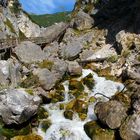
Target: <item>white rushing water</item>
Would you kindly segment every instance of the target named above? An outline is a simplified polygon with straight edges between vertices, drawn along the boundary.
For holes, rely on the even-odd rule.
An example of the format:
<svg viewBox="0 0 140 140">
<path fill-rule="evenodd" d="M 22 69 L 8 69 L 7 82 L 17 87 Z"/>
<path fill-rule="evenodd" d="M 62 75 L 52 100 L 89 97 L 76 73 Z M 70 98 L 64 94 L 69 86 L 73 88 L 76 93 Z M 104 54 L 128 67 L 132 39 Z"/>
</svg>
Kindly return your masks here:
<svg viewBox="0 0 140 140">
<path fill-rule="evenodd" d="M 74 115 L 73 120 L 66 119 L 63 115 L 64 110 L 60 110 L 59 107 L 60 102 L 57 102 L 59 103 L 45 105 L 44 108 L 48 111 L 49 115 L 49 119 L 51 120 L 52 124 L 46 132 L 47 133 L 42 132 L 40 127 L 39 126 L 38 132 L 43 138 L 45 140 L 90 140 L 90 139 L 86 134 L 83 127 L 86 122 L 92 120 L 96 120 L 96 117 L 94 113 L 94 109 L 95 103 L 91 103 L 88 108 L 87 118 L 85 121 L 81 121 L 76 113 Z M 95 79 L 95 86 L 94 86 L 92 91 L 89 91 L 86 89 L 89 95 L 89 97 L 93 96 L 97 93 L 101 93 L 108 97 L 110 97 L 114 95 L 117 91 L 121 91 L 124 87 L 125 86 L 121 83 L 116 82 L 109 80 L 107 80 L 103 77 L 99 77 L 96 73 L 89 69 L 83 69 L 83 73 L 81 77 L 76 80 L 79 80 L 85 77 L 89 74 L 91 73 L 93 76 L 94 81 Z M 70 101 L 71 100 L 68 93 L 69 91 L 68 87 L 69 83 L 69 81 L 65 81 L 63 84 L 63 85 L 65 89 L 65 100 L 62 102 L 60 103 L 66 103 Z M 97 97 L 101 97 L 101 99 L 105 101 L 108 100 L 108 99 L 99 94 L 95 96 Z"/>
</svg>

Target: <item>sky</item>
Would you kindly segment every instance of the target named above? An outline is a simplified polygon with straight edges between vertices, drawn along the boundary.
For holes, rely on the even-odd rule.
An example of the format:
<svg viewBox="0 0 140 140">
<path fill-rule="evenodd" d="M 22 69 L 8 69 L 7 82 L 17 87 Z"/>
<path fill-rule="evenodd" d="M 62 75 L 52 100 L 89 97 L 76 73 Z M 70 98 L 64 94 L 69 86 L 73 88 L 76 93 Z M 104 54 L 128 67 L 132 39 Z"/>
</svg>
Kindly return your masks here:
<svg viewBox="0 0 140 140">
<path fill-rule="evenodd" d="M 77 0 L 20 0 L 20 4 L 21 3 L 24 10 L 30 13 L 37 14 L 51 14 L 64 11 L 72 11 L 74 7 L 75 1 Z"/>
</svg>

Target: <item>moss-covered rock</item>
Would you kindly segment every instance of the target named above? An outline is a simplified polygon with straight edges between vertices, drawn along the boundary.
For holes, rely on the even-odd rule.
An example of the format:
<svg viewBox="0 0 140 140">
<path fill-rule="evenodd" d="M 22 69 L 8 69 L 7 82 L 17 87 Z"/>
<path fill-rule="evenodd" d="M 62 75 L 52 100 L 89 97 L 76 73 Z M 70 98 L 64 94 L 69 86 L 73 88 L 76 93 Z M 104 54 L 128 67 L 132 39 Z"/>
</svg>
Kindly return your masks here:
<svg viewBox="0 0 140 140">
<path fill-rule="evenodd" d="M 73 118 L 73 111 L 69 110 L 65 110 L 67 111 L 64 111 L 64 116 L 67 120 L 68 119 L 72 120 Z"/>
<path fill-rule="evenodd" d="M 109 62 L 113 63 L 117 62 L 118 58 L 119 58 L 118 55 L 114 55 L 110 56 L 107 60 Z"/>
<path fill-rule="evenodd" d="M 40 68 L 46 68 L 50 70 L 51 70 L 53 65 L 54 65 L 54 62 L 52 61 L 47 60 L 43 60 L 42 62 L 38 64 Z"/>
<path fill-rule="evenodd" d="M 23 136 L 21 135 L 22 136 L 17 136 L 11 139 L 12 140 L 42 140 L 44 139 L 40 136 L 35 134 L 32 134 Z"/>
<path fill-rule="evenodd" d="M 73 90 L 77 89 L 79 91 L 83 91 L 84 89 L 84 87 L 81 81 L 74 80 L 70 80 L 69 85 L 69 90 Z"/>
<path fill-rule="evenodd" d="M 38 76 L 34 75 L 31 73 L 30 73 L 25 80 L 20 83 L 20 87 L 27 88 L 34 87 L 39 85 L 39 80 Z"/>
<path fill-rule="evenodd" d="M 93 75 L 91 73 L 89 74 L 84 78 L 83 79 L 83 84 L 87 86 L 90 90 L 92 90 L 95 84 L 95 82 L 93 78 Z"/>
<path fill-rule="evenodd" d="M 43 119 L 47 119 L 49 115 L 47 111 L 42 107 L 40 107 L 38 111 L 37 116 L 39 120 Z"/>
<path fill-rule="evenodd" d="M 109 129 L 107 129 L 101 128 L 99 124 L 95 121 L 90 121 L 92 122 L 88 122 L 84 125 L 84 129 L 86 133 L 91 139 L 92 140 L 115 140 L 115 134 L 113 130 Z"/>
<path fill-rule="evenodd" d="M 64 101 L 65 95 L 64 96 L 64 91 L 62 90 L 53 90 L 48 93 L 48 97 L 50 98 L 52 103 L 54 103 Z"/>
<path fill-rule="evenodd" d="M 79 117 L 83 120 L 87 117 L 84 117 L 87 115 L 88 107 L 88 103 L 84 101 L 76 99 L 75 99 L 71 101 L 66 105 L 66 110 L 72 110 L 74 112 L 78 113 Z"/>
<path fill-rule="evenodd" d="M 51 125 L 51 121 L 49 120 L 42 120 L 40 123 L 41 130 L 44 132 L 46 132 L 46 131 Z"/>
<path fill-rule="evenodd" d="M 31 125 L 29 124 L 21 126 L 11 126 L 13 127 L 9 126 L 5 126 L 1 120 L 0 125 L 0 136 L 4 136 L 8 138 L 9 139 L 15 136 L 20 135 L 25 135 L 29 134 L 32 130 Z"/>
</svg>

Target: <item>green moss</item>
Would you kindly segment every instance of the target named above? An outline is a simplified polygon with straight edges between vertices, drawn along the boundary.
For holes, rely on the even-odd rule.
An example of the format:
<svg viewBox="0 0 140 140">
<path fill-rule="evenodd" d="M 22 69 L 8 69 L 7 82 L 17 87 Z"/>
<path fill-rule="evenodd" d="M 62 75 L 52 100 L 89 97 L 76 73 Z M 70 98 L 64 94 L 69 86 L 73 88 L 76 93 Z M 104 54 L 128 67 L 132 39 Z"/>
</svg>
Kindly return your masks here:
<svg viewBox="0 0 140 140">
<path fill-rule="evenodd" d="M 27 38 L 24 33 L 20 30 L 19 31 L 19 37 L 20 41 L 21 41 Z"/>
<path fill-rule="evenodd" d="M 65 110 L 67 111 L 64 111 L 64 116 L 67 120 L 68 119 L 72 120 L 73 118 L 73 113 L 74 115 L 73 111 L 69 110 Z"/>
<path fill-rule="evenodd" d="M 50 98 L 52 103 L 54 103 L 64 101 L 64 91 L 60 90 L 53 90 L 55 91 L 50 91 L 50 93 L 48 93 L 49 98 Z"/>
<path fill-rule="evenodd" d="M 138 54 L 137 59 L 140 63 L 140 55 L 139 56 Z"/>
<path fill-rule="evenodd" d="M 113 63 L 117 62 L 118 58 L 118 56 L 116 55 L 112 55 L 114 56 L 110 56 L 107 61 Z"/>
<path fill-rule="evenodd" d="M 77 89 L 79 91 L 83 91 L 84 89 L 84 87 L 81 81 L 74 80 L 70 80 L 69 85 L 69 90 L 73 90 Z"/>
<path fill-rule="evenodd" d="M 23 136 L 24 135 L 14 137 L 14 140 L 42 140 L 44 139 L 40 136 L 35 134 L 31 134 L 27 135 Z"/>
<path fill-rule="evenodd" d="M 51 125 L 51 121 L 49 120 L 44 120 L 42 121 L 41 121 L 40 125 L 43 132 L 47 132 L 46 131 Z"/>
<path fill-rule="evenodd" d="M 88 75 L 84 78 L 83 79 L 83 83 L 91 90 L 92 90 L 95 84 L 95 82 L 93 78 L 93 76 L 94 75 L 90 74 Z"/>
<path fill-rule="evenodd" d="M 33 89 L 25 89 L 25 90 L 28 94 L 33 95 Z"/>
<path fill-rule="evenodd" d="M 9 19 L 7 17 L 5 22 L 4 22 L 7 27 L 9 28 L 12 33 L 16 34 L 16 32 L 13 25 Z"/>
<path fill-rule="evenodd" d="M 83 93 L 85 92 L 80 91 L 77 89 L 73 90 L 71 90 L 69 91 L 69 95 L 71 95 L 77 98 L 85 94 Z"/>
<path fill-rule="evenodd" d="M 125 50 L 122 52 L 122 56 L 125 58 L 126 58 L 130 55 L 130 51 L 129 50 Z"/>
<path fill-rule="evenodd" d="M 21 9 L 21 5 L 18 0 L 14 0 L 13 2 L 13 6 L 11 7 L 10 8 L 11 12 L 15 13 L 13 14 L 18 14 L 19 13 Z"/>
<path fill-rule="evenodd" d="M 40 68 L 46 68 L 50 70 L 51 70 L 53 65 L 54 65 L 54 62 L 48 60 L 44 60 L 44 61 L 38 64 Z"/>
<path fill-rule="evenodd" d="M 1 122 L 0 125 L 0 135 L 3 136 L 7 137 L 9 139 L 15 136 L 20 135 L 26 135 L 30 133 L 31 131 L 31 126 L 29 125 L 22 127 L 11 127 L 13 128 L 6 126 Z"/>
<path fill-rule="evenodd" d="M 27 88 L 34 87 L 39 85 L 39 80 L 38 76 L 34 75 L 31 73 L 30 73 L 28 77 L 23 81 L 20 83 L 20 87 Z"/>
<path fill-rule="evenodd" d="M 115 134 L 113 130 L 107 128 L 105 129 L 101 128 L 101 126 L 95 121 L 90 121 L 92 122 L 88 122 L 84 125 L 84 129 L 86 133 L 91 139 L 98 140 L 114 140 L 115 139 L 115 135 L 113 134 Z"/>
<path fill-rule="evenodd" d="M 93 96 L 91 97 L 90 97 L 88 102 L 91 103 L 95 103 L 96 102 L 96 98 Z"/>
<path fill-rule="evenodd" d="M 38 111 L 37 116 L 39 120 L 42 119 L 47 119 L 49 115 L 47 111 L 42 107 L 40 107 Z"/>
</svg>

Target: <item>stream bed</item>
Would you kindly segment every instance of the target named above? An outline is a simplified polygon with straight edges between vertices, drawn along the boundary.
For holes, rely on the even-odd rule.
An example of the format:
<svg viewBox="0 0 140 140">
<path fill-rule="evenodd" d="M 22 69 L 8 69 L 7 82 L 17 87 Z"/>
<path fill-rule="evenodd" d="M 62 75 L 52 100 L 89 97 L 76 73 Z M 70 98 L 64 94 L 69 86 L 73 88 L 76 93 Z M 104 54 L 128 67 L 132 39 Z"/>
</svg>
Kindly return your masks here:
<svg viewBox="0 0 140 140">
<path fill-rule="evenodd" d="M 55 103 L 47 104 L 43 106 L 45 109 L 49 114 L 48 120 L 52 121 L 50 126 L 45 133 L 44 131 L 43 133 L 41 123 L 39 126 L 38 130 L 38 134 L 42 136 L 44 140 L 90 140 L 90 139 L 86 134 L 83 127 L 85 123 L 92 120 L 96 120 L 96 116 L 94 112 L 94 108 L 95 104 L 99 101 L 107 101 L 109 97 L 113 96 L 115 93 L 121 91 L 124 87 L 125 86 L 121 83 L 116 82 L 109 80 L 108 80 L 104 77 L 99 77 L 96 73 L 89 69 L 83 69 L 82 72 L 82 76 L 79 78 L 77 78 L 78 81 L 90 74 L 92 74 L 95 84 L 93 88 L 90 90 L 85 86 L 84 90 L 87 94 L 88 93 L 87 97 L 89 100 L 91 96 L 92 97 L 96 96 L 97 100 L 88 104 L 88 109 L 86 118 L 83 120 L 81 120 L 76 112 L 74 112 L 72 119 L 66 119 L 63 114 L 64 114 L 65 109 L 60 109 L 60 105 L 62 104 L 66 104 L 73 100 L 76 97 L 71 97 L 69 94 L 69 82 L 68 80 L 63 82 L 63 84 L 65 91 L 64 96 L 64 101 Z M 84 97 L 82 100 L 85 101 Z M 101 93 L 102 94 L 97 94 L 97 93 Z"/>
</svg>

